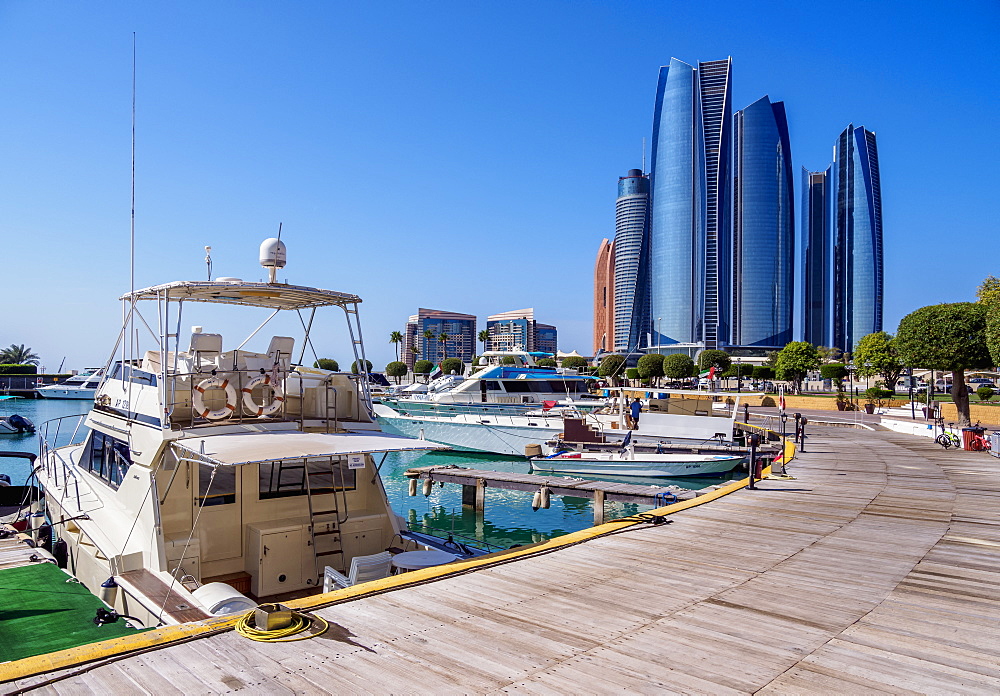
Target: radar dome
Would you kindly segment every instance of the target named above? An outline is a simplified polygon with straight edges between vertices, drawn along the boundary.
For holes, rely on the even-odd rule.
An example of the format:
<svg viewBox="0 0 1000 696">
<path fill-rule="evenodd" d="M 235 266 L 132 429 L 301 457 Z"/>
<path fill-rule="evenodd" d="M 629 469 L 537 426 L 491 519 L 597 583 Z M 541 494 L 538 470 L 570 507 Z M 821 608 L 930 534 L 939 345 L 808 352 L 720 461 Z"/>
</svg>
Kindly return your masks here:
<svg viewBox="0 0 1000 696">
<path fill-rule="evenodd" d="M 269 238 L 263 241 L 260 247 L 259 259 L 260 265 L 266 268 L 283 268 L 286 264 L 286 246 L 282 241 L 276 238 Z"/>
</svg>

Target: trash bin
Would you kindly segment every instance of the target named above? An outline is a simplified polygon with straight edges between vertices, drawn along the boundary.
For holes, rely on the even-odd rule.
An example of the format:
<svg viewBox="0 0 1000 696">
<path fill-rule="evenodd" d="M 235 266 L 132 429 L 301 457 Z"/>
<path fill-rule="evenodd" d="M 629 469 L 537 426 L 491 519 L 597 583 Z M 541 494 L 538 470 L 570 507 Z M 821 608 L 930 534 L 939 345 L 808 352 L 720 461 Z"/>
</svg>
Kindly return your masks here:
<svg viewBox="0 0 1000 696">
<path fill-rule="evenodd" d="M 994 453 L 1000 453 L 1000 431 L 995 431 L 990 434 L 991 450 Z M 994 456 L 1000 456 L 1000 454 L 994 454 Z"/>
<path fill-rule="evenodd" d="M 964 451 L 973 451 L 972 442 L 973 437 L 977 436 L 981 437 L 985 434 L 985 429 L 980 427 L 970 427 L 966 428 L 962 428 L 962 438 Z"/>
</svg>

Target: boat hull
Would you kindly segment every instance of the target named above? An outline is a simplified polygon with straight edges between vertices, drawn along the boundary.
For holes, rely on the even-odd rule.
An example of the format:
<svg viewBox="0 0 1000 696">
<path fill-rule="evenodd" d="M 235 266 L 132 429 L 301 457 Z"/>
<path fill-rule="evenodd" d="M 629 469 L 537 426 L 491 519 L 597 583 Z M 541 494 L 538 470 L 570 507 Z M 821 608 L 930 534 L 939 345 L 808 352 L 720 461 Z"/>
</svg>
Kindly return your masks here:
<svg viewBox="0 0 1000 696">
<path fill-rule="evenodd" d="M 77 388 L 79 389 L 51 386 L 36 389 L 36 393 L 43 398 L 56 399 L 93 400 L 97 390 L 95 389 Z"/>
<path fill-rule="evenodd" d="M 534 458 L 530 459 L 532 471 L 549 473 L 649 477 L 673 477 L 699 476 L 726 473 L 745 461 L 745 457 L 720 455 L 715 456 L 663 455 L 647 455 L 647 457 L 625 458 L 613 453 L 603 454 L 596 456 Z"/>
</svg>

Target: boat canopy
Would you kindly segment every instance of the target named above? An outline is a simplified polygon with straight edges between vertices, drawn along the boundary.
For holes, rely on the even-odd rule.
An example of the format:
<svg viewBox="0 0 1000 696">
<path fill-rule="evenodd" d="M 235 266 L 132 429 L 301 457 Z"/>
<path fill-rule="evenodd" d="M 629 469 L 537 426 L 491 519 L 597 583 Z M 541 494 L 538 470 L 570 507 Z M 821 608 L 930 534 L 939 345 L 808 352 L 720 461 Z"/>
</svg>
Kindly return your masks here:
<svg viewBox="0 0 1000 696">
<path fill-rule="evenodd" d="M 361 298 L 356 295 L 304 286 L 237 281 L 177 281 L 134 291 L 122 296 L 120 300 L 163 300 L 204 302 L 261 307 L 275 309 L 292 310 L 328 306 L 344 306 L 362 302 Z"/>
<path fill-rule="evenodd" d="M 324 457 L 378 452 L 451 449 L 448 446 L 416 439 L 389 435 L 375 432 L 335 434 L 293 432 L 283 433 L 269 433 L 267 438 L 259 437 L 259 433 L 231 433 L 189 438 L 173 441 L 173 446 L 181 451 L 181 456 L 193 454 L 207 463 L 218 465 L 239 465 L 281 460 L 314 457 Z"/>
</svg>

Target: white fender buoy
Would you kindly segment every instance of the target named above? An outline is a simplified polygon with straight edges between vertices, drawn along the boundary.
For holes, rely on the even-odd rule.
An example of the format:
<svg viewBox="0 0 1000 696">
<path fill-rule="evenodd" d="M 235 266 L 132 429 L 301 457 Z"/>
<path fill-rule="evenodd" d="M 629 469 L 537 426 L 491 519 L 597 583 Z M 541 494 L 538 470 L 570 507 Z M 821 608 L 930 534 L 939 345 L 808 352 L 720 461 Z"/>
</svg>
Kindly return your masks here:
<svg viewBox="0 0 1000 696">
<path fill-rule="evenodd" d="M 546 487 L 542 487 L 539 492 L 540 492 L 540 497 L 541 507 L 544 509 L 549 509 L 550 505 L 550 490 Z"/>
<path fill-rule="evenodd" d="M 424 481 L 423 488 L 423 494 L 425 497 L 429 496 L 432 490 L 433 484 L 432 480 L 429 478 Z"/>
<path fill-rule="evenodd" d="M 535 492 L 532 501 L 532 510 L 537 511 L 541 506 L 541 488 Z"/>
<path fill-rule="evenodd" d="M 409 481 L 409 488 L 408 492 L 410 497 L 416 496 L 417 492 L 417 479 L 412 477 Z"/>
</svg>

